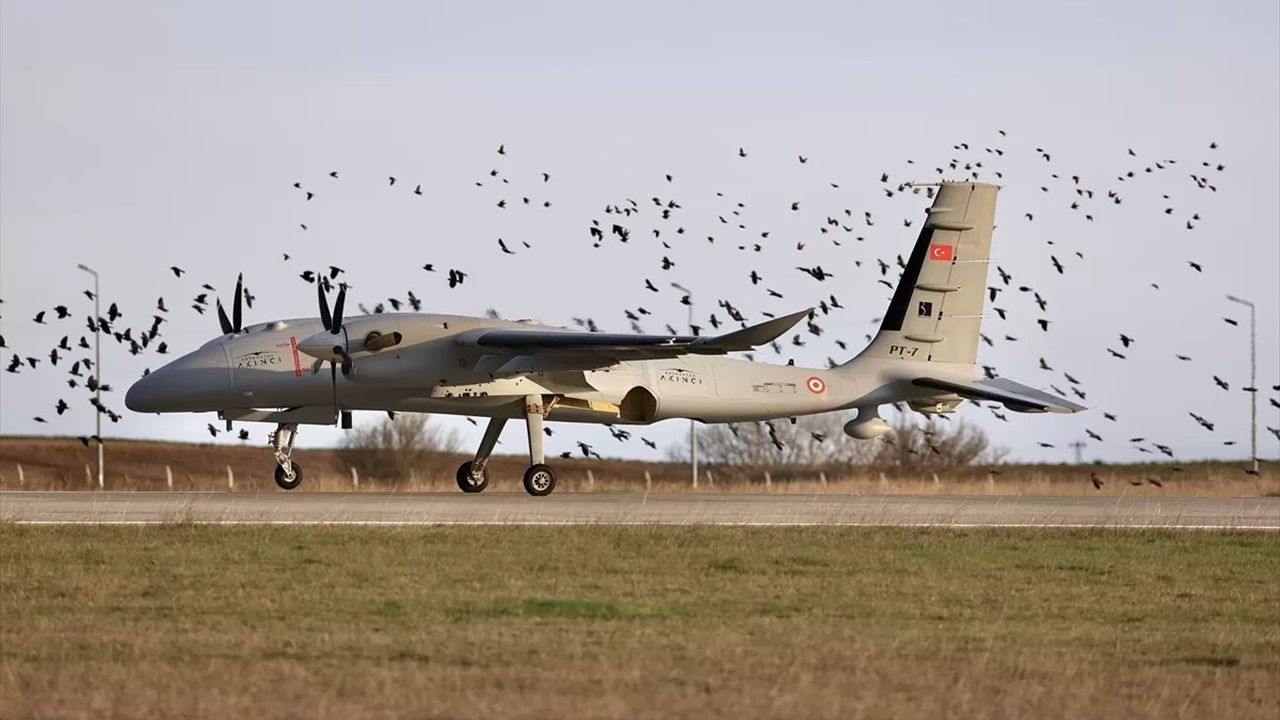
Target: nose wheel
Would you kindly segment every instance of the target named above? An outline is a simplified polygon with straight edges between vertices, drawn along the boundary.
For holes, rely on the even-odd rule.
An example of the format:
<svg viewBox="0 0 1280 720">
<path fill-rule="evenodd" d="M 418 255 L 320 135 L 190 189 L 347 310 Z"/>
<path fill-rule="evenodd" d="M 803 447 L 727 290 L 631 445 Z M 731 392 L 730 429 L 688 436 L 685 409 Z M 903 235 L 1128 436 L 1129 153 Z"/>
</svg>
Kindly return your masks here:
<svg viewBox="0 0 1280 720">
<path fill-rule="evenodd" d="M 303 477 L 301 467 L 294 462 L 290 462 L 288 471 L 284 466 L 277 466 L 274 473 L 275 481 L 279 487 L 285 490 L 293 490 L 299 486 Z"/>
<path fill-rule="evenodd" d="M 291 460 L 292 453 L 297 431 L 297 424 L 280 424 L 275 432 L 271 433 L 269 437 L 277 465 L 274 475 L 276 484 L 283 490 L 293 490 L 299 486 L 303 477 L 301 467 Z"/>
</svg>

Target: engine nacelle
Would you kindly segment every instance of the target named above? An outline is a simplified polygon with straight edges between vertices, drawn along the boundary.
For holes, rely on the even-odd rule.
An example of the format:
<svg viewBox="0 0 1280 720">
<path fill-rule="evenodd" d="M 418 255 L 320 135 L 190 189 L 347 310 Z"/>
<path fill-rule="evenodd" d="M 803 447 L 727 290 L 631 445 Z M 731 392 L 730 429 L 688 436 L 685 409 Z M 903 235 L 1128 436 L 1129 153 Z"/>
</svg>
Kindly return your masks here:
<svg viewBox="0 0 1280 720">
<path fill-rule="evenodd" d="M 425 373 L 415 377 L 402 373 L 401 359 L 393 354 L 380 355 L 376 354 L 363 354 L 353 358 L 348 369 L 341 372 L 345 379 L 355 384 L 370 386 L 382 386 L 425 385 L 430 384 Z"/>
<path fill-rule="evenodd" d="M 887 432 L 892 429 L 878 414 L 878 407 L 860 408 L 858 416 L 844 425 L 843 430 L 847 435 L 856 439 L 865 440 L 872 439 Z"/>
</svg>

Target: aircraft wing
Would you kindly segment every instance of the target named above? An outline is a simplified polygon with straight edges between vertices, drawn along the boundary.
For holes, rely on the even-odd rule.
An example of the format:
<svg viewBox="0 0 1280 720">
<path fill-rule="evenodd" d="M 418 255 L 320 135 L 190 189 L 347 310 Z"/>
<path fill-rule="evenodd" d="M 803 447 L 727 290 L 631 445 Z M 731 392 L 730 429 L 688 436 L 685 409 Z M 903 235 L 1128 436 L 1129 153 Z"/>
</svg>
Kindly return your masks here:
<svg viewBox="0 0 1280 720">
<path fill-rule="evenodd" d="M 925 377 L 919 377 L 912 380 L 912 385 L 953 393 L 970 400 L 984 400 L 1004 403 L 1009 409 L 1021 412 L 1038 412 L 1075 413 L 1088 408 L 1044 391 L 1003 378 L 963 381 Z"/>
<path fill-rule="evenodd" d="M 652 335 L 582 332 L 569 330 L 536 328 L 481 328 L 460 333 L 455 340 L 460 345 L 512 352 L 551 355 L 561 354 L 581 356 L 585 352 L 613 358 L 617 360 L 674 357 L 686 354 L 722 354 L 738 351 L 747 351 L 777 339 L 811 312 L 810 309 L 716 336 Z"/>
</svg>

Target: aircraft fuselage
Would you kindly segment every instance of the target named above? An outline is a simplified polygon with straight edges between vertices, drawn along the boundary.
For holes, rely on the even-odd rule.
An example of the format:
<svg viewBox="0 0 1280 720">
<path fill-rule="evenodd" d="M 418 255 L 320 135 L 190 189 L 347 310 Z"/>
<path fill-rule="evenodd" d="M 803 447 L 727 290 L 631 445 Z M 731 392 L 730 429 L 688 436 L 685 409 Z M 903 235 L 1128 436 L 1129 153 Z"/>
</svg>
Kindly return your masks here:
<svg viewBox="0 0 1280 720">
<path fill-rule="evenodd" d="M 400 333 L 403 339 L 393 348 L 354 354 L 349 375 L 298 350 L 300 341 L 325 331 L 319 318 L 281 320 L 250 326 L 241 333 L 218 338 L 148 376 L 130 391 L 129 406 L 143 412 L 205 412 L 239 408 L 275 408 L 334 405 L 344 410 L 402 411 L 497 417 L 522 417 L 522 400 L 531 394 L 558 397 L 545 417 L 551 421 L 645 424 L 673 418 L 693 418 L 707 422 L 739 422 L 808 414 L 844 407 L 859 396 L 853 377 L 829 371 L 754 362 L 739 358 L 699 355 L 618 362 L 585 352 L 580 355 L 581 370 L 539 369 L 537 352 L 492 351 L 456 343 L 458 334 L 478 328 L 531 327 L 529 323 L 446 315 L 388 313 L 348 318 L 342 331 L 353 345 L 372 334 Z"/>
</svg>

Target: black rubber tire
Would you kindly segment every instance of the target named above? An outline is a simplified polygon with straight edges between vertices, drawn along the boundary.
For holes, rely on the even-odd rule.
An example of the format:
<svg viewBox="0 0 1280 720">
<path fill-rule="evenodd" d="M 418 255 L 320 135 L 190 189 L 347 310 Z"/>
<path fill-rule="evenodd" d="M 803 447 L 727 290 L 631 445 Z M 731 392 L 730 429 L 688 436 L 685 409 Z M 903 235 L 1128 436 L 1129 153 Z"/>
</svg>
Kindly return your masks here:
<svg viewBox="0 0 1280 720">
<path fill-rule="evenodd" d="M 483 491 L 487 487 L 488 479 L 487 468 L 481 470 L 481 481 L 478 483 L 473 482 L 471 475 L 471 469 L 473 465 L 473 461 L 466 461 L 458 469 L 456 475 L 456 480 L 459 487 L 463 492 L 470 493 L 478 493 Z"/>
<path fill-rule="evenodd" d="M 284 468 L 278 465 L 275 470 L 275 481 L 280 488 L 284 490 L 292 490 L 297 488 L 303 480 L 303 474 L 301 468 L 296 462 L 290 463 L 293 474 L 293 479 L 289 480 L 285 474 Z"/>
<path fill-rule="evenodd" d="M 524 488 L 528 494 L 538 497 L 547 496 L 556 488 L 556 477 L 554 471 L 545 464 L 534 464 L 528 468 L 524 474 L 523 481 Z"/>
</svg>

